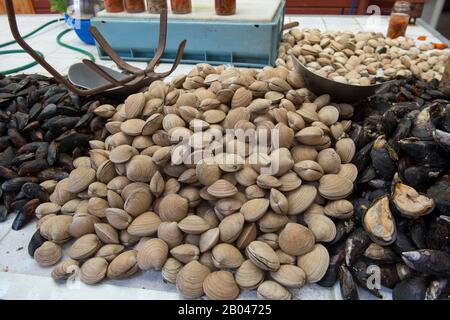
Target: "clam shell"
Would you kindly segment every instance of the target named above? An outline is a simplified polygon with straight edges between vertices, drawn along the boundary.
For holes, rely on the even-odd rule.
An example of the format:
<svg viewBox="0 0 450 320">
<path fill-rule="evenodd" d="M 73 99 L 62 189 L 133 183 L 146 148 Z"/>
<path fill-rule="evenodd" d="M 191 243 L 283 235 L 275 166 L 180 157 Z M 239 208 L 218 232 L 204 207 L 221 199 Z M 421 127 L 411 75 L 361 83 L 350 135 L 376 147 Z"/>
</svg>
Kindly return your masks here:
<svg viewBox="0 0 450 320">
<path fill-rule="evenodd" d="M 172 248 L 177 246 L 181 244 L 183 240 L 183 234 L 179 228 L 177 223 L 175 222 L 161 222 L 158 228 L 157 234 L 159 238 L 163 240 L 168 244 L 169 248 Z"/>
<path fill-rule="evenodd" d="M 127 230 L 130 235 L 138 237 L 143 237 L 155 235 L 161 222 L 160 217 L 156 213 L 152 212 L 145 212 L 134 219 L 128 227 Z"/>
<path fill-rule="evenodd" d="M 325 207 L 324 208 L 324 213 L 328 216 L 339 219 L 346 219 L 350 218 L 353 214 L 354 210 L 353 204 L 350 201 L 346 200 L 337 200 L 333 201 L 329 201 Z"/>
<path fill-rule="evenodd" d="M 115 229 L 120 230 L 127 229 L 132 220 L 132 217 L 124 210 L 117 208 L 109 208 L 107 209 L 106 210 L 106 217 L 108 221 Z"/>
<path fill-rule="evenodd" d="M 97 180 L 106 184 L 118 175 L 117 174 L 113 162 L 109 160 L 107 160 L 103 162 L 98 166 L 96 173 Z"/>
<path fill-rule="evenodd" d="M 275 189 L 271 189 L 270 193 L 269 202 L 270 206 L 274 212 L 278 214 L 285 215 L 288 213 L 289 206 L 288 205 L 288 200 L 279 190 Z"/>
<path fill-rule="evenodd" d="M 159 204 L 159 212 L 158 212 L 160 216 L 162 221 L 166 221 L 171 222 L 173 221 L 178 222 L 187 216 L 188 210 L 188 200 L 182 197 L 177 194 L 171 194 L 164 196 Z"/>
<path fill-rule="evenodd" d="M 149 189 L 140 188 L 136 188 L 136 189 L 132 191 L 127 195 L 126 200 L 124 204 L 124 210 L 129 214 L 134 217 L 139 215 L 148 210 L 152 202 L 152 197 Z"/>
<path fill-rule="evenodd" d="M 256 224 L 254 223 L 249 223 L 245 225 L 244 225 L 243 229 L 241 233 L 236 241 L 236 247 L 240 249 L 243 249 L 247 247 L 249 243 L 250 243 L 255 240 L 257 235 L 257 231 Z"/>
<path fill-rule="evenodd" d="M 339 118 L 339 111 L 336 107 L 329 105 L 321 108 L 318 112 L 318 116 L 320 121 L 326 125 L 329 126 L 337 122 Z"/>
<path fill-rule="evenodd" d="M 161 128 L 164 116 L 163 115 L 159 113 L 155 113 L 155 114 L 150 115 L 145 122 L 142 131 L 142 135 L 146 136 L 150 136 L 151 135 Z"/>
<path fill-rule="evenodd" d="M 197 261 L 191 261 L 183 267 L 179 271 L 176 277 L 176 286 L 178 290 L 184 297 L 188 298 L 193 299 L 201 297 L 204 293 L 203 286 L 203 282 L 210 272 L 208 268 Z"/>
<path fill-rule="evenodd" d="M 117 230 L 115 229 L 110 225 L 106 223 L 95 223 L 94 226 L 95 232 L 100 240 L 104 243 L 109 244 L 107 243 L 118 244 L 119 242 L 119 236 Z"/>
<path fill-rule="evenodd" d="M 248 290 L 253 290 L 257 288 L 264 280 L 264 272 L 259 268 L 250 260 L 245 260 L 237 270 L 235 275 L 235 279 L 240 288 Z"/>
<path fill-rule="evenodd" d="M 227 243 L 231 243 L 235 241 L 239 236 L 243 228 L 245 220 L 244 216 L 240 213 L 235 213 L 224 218 L 219 224 L 220 236 L 221 241 Z"/>
<path fill-rule="evenodd" d="M 318 156 L 317 157 L 317 162 L 323 170 L 324 173 L 333 174 L 335 174 L 339 172 L 341 165 L 341 160 L 339 156 L 334 149 L 328 148 L 319 152 Z"/>
<path fill-rule="evenodd" d="M 70 216 L 60 215 L 50 217 L 43 222 L 40 226 L 40 234 L 46 239 L 53 242 L 58 243 L 63 243 L 67 241 L 71 238 L 69 231 L 69 227 L 72 222 L 73 218 Z"/>
<path fill-rule="evenodd" d="M 310 251 L 314 248 L 315 240 L 314 235 L 310 229 L 299 224 L 295 223 L 288 223 L 283 230 L 279 234 L 278 242 L 281 249 L 286 253 L 291 255 L 296 256 L 302 255 Z"/>
<path fill-rule="evenodd" d="M 106 210 L 109 206 L 108 202 L 104 199 L 97 197 L 93 197 L 89 199 L 87 209 L 90 214 L 96 217 L 100 218 L 104 218 L 106 215 Z"/>
<path fill-rule="evenodd" d="M 281 183 L 280 180 L 275 177 L 271 175 L 262 174 L 258 176 L 257 180 L 257 184 L 260 188 L 264 189 L 268 189 L 277 188 L 281 187 Z"/>
<path fill-rule="evenodd" d="M 73 237 L 78 238 L 86 234 L 93 233 L 94 233 L 94 224 L 100 222 L 98 218 L 94 216 L 87 213 L 78 213 L 73 216 L 73 218 L 71 223 L 69 226 L 69 234 Z"/>
<path fill-rule="evenodd" d="M 281 249 L 277 249 L 279 250 L 276 250 L 276 254 L 278 255 L 280 262 L 281 265 L 285 265 L 287 264 L 292 265 L 296 264 L 296 257 L 288 254 L 281 250 Z"/>
<path fill-rule="evenodd" d="M 203 253 L 208 251 L 214 247 L 218 242 L 219 241 L 220 233 L 219 228 L 213 228 L 201 234 L 200 238 L 199 243 L 200 252 Z"/>
<path fill-rule="evenodd" d="M 320 195 L 327 199 L 333 200 L 337 200 L 342 199 L 350 195 L 353 190 L 353 183 L 348 179 L 344 177 L 334 174 L 328 174 L 323 176 L 320 180 L 320 184 L 318 188 Z"/>
<path fill-rule="evenodd" d="M 189 215 L 178 223 L 178 227 L 185 233 L 190 234 L 201 234 L 206 231 L 210 229 L 211 227 L 208 222 L 201 217 L 194 215 Z"/>
<path fill-rule="evenodd" d="M 267 233 L 275 232 L 279 230 L 284 227 L 289 220 L 288 216 L 276 214 L 270 211 L 264 215 L 258 222 L 259 227 L 262 232 Z"/>
<path fill-rule="evenodd" d="M 238 199 L 232 198 L 224 198 L 226 199 L 221 199 L 217 201 L 214 207 L 214 210 L 218 213 L 224 216 L 227 216 L 232 214 L 239 210 L 242 206 L 242 202 Z"/>
<path fill-rule="evenodd" d="M 149 269 L 161 270 L 167 259 L 169 250 L 168 245 L 162 240 L 155 238 L 146 241 L 140 245 L 137 251 L 137 259 L 138 265 L 141 270 L 151 270 Z"/>
<path fill-rule="evenodd" d="M 52 271 L 51 276 L 54 280 L 65 280 L 67 279 L 78 272 L 79 268 L 79 262 L 75 260 L 71 259 L 67 259 L 63 261 L 62 261 L 56 265 Z"/>
<path fill-rule="evenodd" d="M 105 259 L 109 262 L 113 260 L 118 255 L 123 252 L 125 247 L 123 245 L 115 244 L 107 244 L 103 246 L 96 252 L 95 257 L 100 257 Z"/>
<path fill-rule="evenodd" d="M 261 198 L 259 199 L 254 199 L 250 200 L 243 204 L 240 211 L 243 215 L 245 219 L 245 221 L 248 221 L 253 222 L 258 220 L 262 217 L 264 216 L 268 209 L 270 204 L 270 200 Z"/>
<path fill-rule="evenodd" d="M 356 179 L 358 175 L 358 170 L 356 166 L 354 164 L 350 163 L 345 163 L 341 165 L 341 168 L 339 172 L 337 173 L 338 175 L 346 178 L 353 182 L 355 182 Z"/>
<path fill-rule="evenodd" d="M 277 188 L 279 191 L 283 192 L 287 192 L 292 191 L 300 187 L 302 183 L 302 181 L 295 172 L 290 171 L 279 178 L 280 183 L 281 181 L 281 186 Z"/>
<path fill-rule="evenodd" d="M 279 259 L 277 255 L 273 249 L 269 245 L 264 242 L 260 241 L 253 241 L 248 245 L 246 249 L 246 253 L 249 259 L 258 267 L 263 270 L 271 271 L 275 271 L 279 269 L 280 265 Z"/>
<path fill-rule="evenodd" d="M 314 186 L 310 185 L 302 185 L 296 190 L 289 193 L 287 198 L 289 204 L 288 215 L 297 215 L 305 211 L 314 201 L 317 195 L 317 190 Z"/>
<path fill-rule="evenodd" d="M 276 176 L 280 176 L 288 172 L 294 165 L 294 160 L 293 160 L 290 152 L 289 149 L 281 147 L 271 152 L 271 166 L 272 174 Z"/>
<path fill-rule="evenodd" d="M 51 214 L 57 214 L 60 212 L 61 208 L 61 206 L 55 203 L 49 202 L 44 202 L 46 203 L 41 203 L 35 210 L 36 217 L 39 219 L 40 219 L 44 216 Z"/>
<path fill-rule="evenodd" d="M 203 289 L 207 297 L 212 300 L 232 300 L 236 299 L 239 294 L 239 289 L 235 281 L 232 273 L 227 271 L 216 271 L 207 275 L 203 283 Z"/>
<path fill-rule="evenodd" d="M 355 144 L 352 139 L 348 138 L 344 138 L 337 141 L 335 147 L 337 153 L 340 157 L 342 163 L 350 163 L 352 160 L 355 154 L 356 148 Z"/>
<path fill-rule="evenodd" d="M 106 197 L 107 195 L 107 185 L 101 182 L 94 182 L 90 184 L 88 188 L 88 193 L 89 197 Z"/>
<path fill-rule="evenodd" d="M 170 250 L 170 254 L 175 258 L 181 262 L 186 264 L 194 260 L 198 260 L 199 258 L 200 252 L 199 248 L 195 245 L 191 244 L 182 244 L 180 245 L 175 247 Z"/>
<path fill-rule="evenodd" d="M 108 262 L 103 258 L 99 257 L 95 257 L 88 260 L 81 266 L 80 271 L 80 277 L 82 281 L 88 284 L 94 284 L 99 282 L 105 278 L 108 266 Z"/>
<path fill-rule="evenodd" d="M 61 259 L 63 254 L 62 251 L 61 247 L 53 242 L 49 241 L 45 241 L 40 247 L 36 249 L 33 256 L 35 261 L 41 266 L 44 267 L 50 266 L 55 264 Z"/>
<path fill-rule="evenodd" d="M 307 145 L 313 146 L 320 145 L 322 141 L 324 134 L 323 130 L 319 127 L 311 126 L 312 127 L 307 127 L 299 131 L 295 136 L 296 139 L 301 143 Z"/>
<path fill-rule="evenodd" d="M 128 97 L 125 101 L 124 106 L 124 114 L 127 119 L 132 119 L 140 116 L 142 112 L 145 105 L 146 100 L 144 95 L 141 91 L 140 93 L 133 94 L 129 96 Z"/>
<path fill-rule="evenodd" d="M 131 120 L 127 120 L 122 123 L 120 128 L 122 132 L 129 136 L 137 136 L 141 135 L 145 124 L 144 120 L 138 119 L 129 119 Z"/>
<path fill-rule="evenodd" d="M 75 241 L 70 247 L 68 251 L 70 258 L 77 260 L 83 260 L 92 257 L 102 245 L 100 239 L 94 234 L 86 234 Z"/>
<path fill-rule="evenodd" d="M 107 269 L 107 277 L 113 279 L 121 279 L 128 278 L 139 270 L 137 262 L 137 254 L 135 250 L 128 250 L 130 251 L 125 251 L 120 254 L 112 260 Z"/>
<path fill-rule="evenodd" d="M 232 98 L 231 103 L 231 108 L 239 108 L 243 107 L 244 108 L 248 106 L 249 106 L 253 99 L 252 92 L 249 90 L 245 88 L 241 87 L 242 88 L 237 89 Z"/>
<path fill-rule="evenodd" d="M 320 179 L 323 175 L 324 172 L 321 166 L 317 162 L 310 160 L 304 160 L 295 164 L 293 169 L 299 176 L 302 180 L 307 181 L 316 181 Z"/>
<path fill-rule="evenodd" d="M 118 164 L 125 163 L 127 162 L 136 155 L 140 154 L 139 153 L 137 149 L 131 146 L 127 145 L 120 145 L 112 150 L 109 154 L 109 158 L 113 163 Z"/>
<path fill-rule="evenodd" d="M 270 273 L 272 278 L 280 284 L 286 287 L 299 288 L 303 287 L 306 281 L 306 274 L 302 269 L 297 266 L 291 265 L 281 265 L 279 269 L 275 272 Z"/>
<path fill-rule="evenodd" d="M 175 284 L 177 275 L 182 268 L 183 268 L 183 264 L 177 260 L 173 258 L 169 257 L 166 261 L 162 269 L 161 273 L 164 281 L 170 283 Z"/>
<path fill-rule="evenodd" d="M 285 288 L 276 282 L 272 281 L 265 281 L 258 286 L 257 292 L 257 296 L 259 300 L 291 300 L 292 298 L 292 294 Z"/>
<path fill-rule="evenodd" d="M 311 214 L 307 215 L 304 215 L 304 219 L 309 229 L 313 232 L 316 242 L 330 242 L 334 240 L 336 236 L 337 230 L 336 232 L 336 227 L 334 223 L 331 219 L 324 215 L 316 214 Z"/>
<path fill-rule="evenodd" d="M 137 182 L 145 182 L 145 183 L 149 182 L 152 177 L 156 172 L 157 168 L 151 157 L 143 155 L 137 155 L 132 157 L 130 161 L 126 163 L 126 175 L 129 180 Z"/>
<path fill-rule="evenodd" d="M 73 170 L 70 174 L 68 178 L 68 185 L 67 190 L 72 193 L 78 193 L 84 191 L 94 180 L 96 175 L 96 171 L 91 168 L 81 167 Z"/>
<path fill-rule="evenodd" d="M 297 261 L 297 265 L 306 273 L 306 279 L 308 283 L 316 283 L 322 279 L 326 272 L 328 268 L 329 264 L 329 255 L 327 250 L 324 246 L 320 244 L 316 244 L 313 249 L 309 252 L 303 255 L 298 257 Z"/>
<path fill-rule="evenodd" d="M 230 244 L 224 243 L 220 243 L 215 246 L 212 250 L 212 257 L 214 266 L 220 269 L 231 269 L 238 268 L 243 263 L 244 259 L 241 253 L 237 248 Z"/>
</svg>

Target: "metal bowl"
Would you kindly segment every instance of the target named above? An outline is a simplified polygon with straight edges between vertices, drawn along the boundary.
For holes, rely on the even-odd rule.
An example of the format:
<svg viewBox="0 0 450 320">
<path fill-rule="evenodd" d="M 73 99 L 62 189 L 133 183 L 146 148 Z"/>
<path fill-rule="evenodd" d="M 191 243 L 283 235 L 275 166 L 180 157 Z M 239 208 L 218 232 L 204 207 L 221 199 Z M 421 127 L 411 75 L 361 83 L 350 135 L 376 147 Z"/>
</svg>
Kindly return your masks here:
<svg viewBox="0 0 450 320">
<path fill-rule="evenodd" d="M 375 94 L 379 88 L 387 83 L 370 85 L 371 86 L 363 86 L 346 84 L 334 81 L 326 78 L 314 73 L 305 67 L 295 56 L 291 55 L 295 69 L 303 78 L 307 88 L 317 95 L 330 94 L 333 100 L 337 102 L 344 102 L 353 103 L 364 99 Z"/>
</svg>

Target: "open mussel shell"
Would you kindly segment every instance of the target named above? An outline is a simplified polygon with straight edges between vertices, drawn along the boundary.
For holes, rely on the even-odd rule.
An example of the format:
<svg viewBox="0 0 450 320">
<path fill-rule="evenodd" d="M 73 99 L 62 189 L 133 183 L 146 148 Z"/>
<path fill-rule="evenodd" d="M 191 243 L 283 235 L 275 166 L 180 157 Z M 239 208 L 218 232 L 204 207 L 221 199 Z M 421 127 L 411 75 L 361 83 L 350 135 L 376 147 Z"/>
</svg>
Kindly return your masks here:
<svg viewBox="0 0 450 320">
<path fill-rule="evenodd" d="M 401 183 L 395 183 L 393 187 L 392 200 L 393 203 L 402 216 L 412 219 L 416 219 L 428 214 L 432 212 L 435 208 L 435 204 L 433 199 L 419 193 L 413 188 L 405 184 Z"/>
<path fill-rule="evenodd" d="M 425 274 L 432 274 L 436 276 L 443 277 L 447 278 L 450 277 L 450 254 L 444 251 L 425 249 L 421 249 L 423 250 L 404 252 L 402 254 L 402 258 L 406 265 L 415 270 Z"/>
<path fill-rule="evenodd" d="M 376 199 L 372 204 L 366 211 L 363 216 L 362 223 L 364 228 L 368 234 L 371 239 L 376 243 L 383 246 L 389 245 L 395 242 L 397 234 L 396 225 L 395 221 L 390 209 L 389 204 L 389 197 L 386 195 L 380 198 Z"/>
</svg>

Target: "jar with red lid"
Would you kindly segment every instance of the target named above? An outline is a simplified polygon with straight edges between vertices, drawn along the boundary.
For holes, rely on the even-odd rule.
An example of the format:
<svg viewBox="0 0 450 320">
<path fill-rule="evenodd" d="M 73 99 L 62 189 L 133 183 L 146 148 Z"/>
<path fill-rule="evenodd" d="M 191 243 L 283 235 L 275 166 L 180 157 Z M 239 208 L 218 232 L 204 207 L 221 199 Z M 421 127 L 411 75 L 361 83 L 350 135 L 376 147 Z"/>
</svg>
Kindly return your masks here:
<svg viewBox="0 0 450 320">
<path fill-rule="evenodd" d="M 144 12 L 145 10 L 145 0 L 125 0 L 124 2 L 126 11 L 129 13 L 135 13 Z"/>
<path fill-rule="evenodd" d="M 191 0 L 171 0 L 171 4 L 172 12 L 175 14 L 184 14 L 191 13 L 192 11 L 192 5 Z"/>
<path fill-rule="evenodd" d="M 215 0 L 215 10 L 217 15 L 234 15 L 236 12 L 236 0 Z"/>
<path fill-rule="evenodd" d="M 167 11 L 167 0 L 147 0 L 147 9 L 149 13 L 158 14 L 160 14 L 165 8 Z"/>
<path fill-rule="evenodd" d="M 391 13 L 387 35 L 387 37 L 394 39 L 401 36 L 405 36 L 406 30 L 408 26 L 411 11 L 411 7 L 409 2 L 405 1 L 396 1 L 394 5 L 393 9 Z"/>
<path fill-rule="evenodd" d="M 115 13 L 124 11 L 123 0 L 104 0 L 104 5 L 107 12 Z"/>
</svg>

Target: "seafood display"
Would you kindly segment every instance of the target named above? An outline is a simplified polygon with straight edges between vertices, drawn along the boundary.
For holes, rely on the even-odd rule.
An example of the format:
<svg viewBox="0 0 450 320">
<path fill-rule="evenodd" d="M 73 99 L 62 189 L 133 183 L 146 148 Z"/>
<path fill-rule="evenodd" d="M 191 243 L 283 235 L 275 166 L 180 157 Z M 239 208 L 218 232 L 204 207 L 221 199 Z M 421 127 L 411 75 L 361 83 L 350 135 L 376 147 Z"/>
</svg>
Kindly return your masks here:
<svg viewBox="0 0 450 320">
<path fill-rule="evenodd" d="M 346 84 L 366 86 L 374 84 L 378 81 L 400 77 L 416 76 L 424 80 L 441 79 L 445 68 L 444 64 L 450 55 L 448 51 L 434 49 L 433 43 L 422 43 L 417 46 L 413 38 L 401 37 L 393 39 L 385 37 L 383 33 L 367 32 L 354 33 L 348 32 L 322 32 L 317 29 L 292 29 L 284 34 L 279 49 L 279 57 L 275 63 L 280 66 L 285 66 L 290 69 L 294 68 L 291 55 L 295 56 L 312 72 L 329 79 Z"/>
<path fill-rule="evenodd" d="M 58 264 L 51 274 L 56 279 L 65 279 L 65 268 L 80 265 L 81 280 L 89 284 L 97 283 L 104 279 L 124 279 L 139 271 L 160 270 L 166 282 L 175 284 L 178 290 L 185 298 L 235 299 L 241 290 L 256 290 L 260 299 L 292 299 L 290 289 L 321 281 L 328 269 L 330 258 L 326 245 L 342 239 L 341 224 L 353 215 L 353 204 L 345 199 L 352 193 L 357 175 L 356 168 L 351 162 L 356 151 L 355 143 L 347 136 L 353 109 L 350 105 L 332 103 L 328 95 L 316 97 L 302 86 L 297 74 L 282 67 L 268 67 L 261 71 L 221 67 L 199 64 L 187 75 L 175 77 L 170 83 L 155 81 L 145 91 L 133 94 L 115 108 L 107 104 L 98 105 L 92 113 L 104 119 L 107 137 L 89 140 L 89 156 L 75 157 L 71 173 L 57 182 L 46 201 L 38 205 L 38 230 L 31 240 L 29 251 L 41 266 Z M 60 261 L 63 248 L 67 250 L 70 260 Z"/>
<path fill-rule="evenodd" d="M 0 181 L 1 185 L 0 192 L 1 199 L 0 214 L 0 221 L 4 221 L 9 213 L 13 212 L 17 213 L 13 226 L 15 230 L 21 229 L 35 214 L 39 215 L 38 205 L 47 202 L 58 181 L 66 179 L 73 168 L 73 159 L 86 154 L 90 140 L 103 138 L 106 133 L 104 129 L 105 120 L 92 112 L 100 105 L 100 101 L 94 99 L 85 101 L 79 97 L 70 93 L 51 79 L 40 75 L 0 77 Z"/>
</svg>

